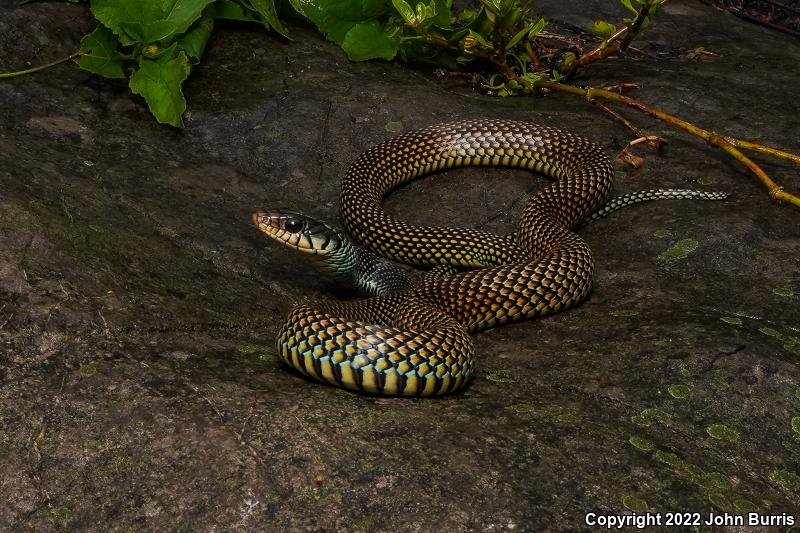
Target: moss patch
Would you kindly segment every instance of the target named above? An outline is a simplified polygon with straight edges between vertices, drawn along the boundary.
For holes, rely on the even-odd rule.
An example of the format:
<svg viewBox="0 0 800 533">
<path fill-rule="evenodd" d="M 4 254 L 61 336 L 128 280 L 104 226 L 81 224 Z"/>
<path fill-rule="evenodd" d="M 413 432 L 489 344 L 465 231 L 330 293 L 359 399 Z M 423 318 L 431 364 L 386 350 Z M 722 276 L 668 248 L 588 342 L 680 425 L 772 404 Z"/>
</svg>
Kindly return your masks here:
<svg viewBox="0 0 800 533">
<path fill-rule="evenodd" d="M 769 472 L 769 479 L 784 489 L 791 492 L 796 492 L 800 491 L 800 476 L 793 472 L 787 470 L 777 469 Z"/>
<path fill-rule="evenodd" d="M 628 509 L 632 511 L 642 512 L 646 512 L 649 508 L 647 502 L 642 498 L 638 496 L 634 495 L 627 495 L 622 498 L 622 502 L 624 506 Z"/>
<path fill-rule="evenodd" d="M 691 387 L 683 384 L 674 384 L 667 387 L 667 392 L 673 397 L 677 399 L 683 400 L 689 397 L 691 393 Z"/>
<path fill-rule="evenodd" d="M 48 514 L 48 522 L 56 529 L 62 530 L 67 528 L 72 518 L 72 512 L 69 508 L 62 506 L 58 506 L 53 508 L 52 508 Z"/>
<path fill-rule="evenodd" d="M 645 438 L 635 436 L 631 436 L 628 440 L 630 444 L 638 449 L 645 451 L 652 450 L 655 446 L 653 442 Z"/>
<path fill-rule="evenodd" d="M 639 426 L 648 427 L 655 423 L 657 423 L 665 426 L 669 426 L 672 419 L 672 415 L 658 408 L 649 408 L 642 411 L 641 414 L 631 417 L 631 421 Z"/>
<path fill-rule="evenodd" d="M 658 256 L 658 260 L 664 262 L 675 262 L 685 259 L 695 251 L 699 245 L 699 241 L 692 239 L 681 239 L 674 244 L 674 245 L 663 252 Z"/>
<path fill-rule="evenodd" d="M 79 369 L 79 373 L 81 377 L 88 378 L 93 376 L 97 374 L 97 366 L 92 363 L 82 365 Z"/>
<path fill-rule="evenodd" d="M 260 354 L 264 354 L 270 351 L 271 347 L 263 344 L 247 343 L 238 346 L 238 352 L 245 354 L 254 354 L 258 353 Z"/>
<path fill-rule="evenodd" d="M 772 291 L 774 295 L 784 298 L 791 298 L 794 296 L 794 292 L 791 288 L 787 287 L 780 287 L 776 288 L 773 288 Z"/>
<path fill-rule="evenodd" d="M 735 509 L 737 513 L 744 514 L 751 512 L 760 512 L 760 508 L 754 503 L 748 500 L 740 499 L 736 499 L 733 503 Z"/>
<path fill-rule="evenodd" d="M 403 123 L 399 121 L 388 121 L 384 126 L 385 131 L 392 133 L 397 133 L 403 130 Z"/>
<path fill-rule="evenodd" d="M 765 335 L 774 337 L 779 338 L 783 337 L 782 336 L 779 331 L 773 328 L 764 326 L 766 327 L 761 327 L 757 330 Z"/>
<path fill-rule="evenodd" d="M 800 356 L 800 337 L 790 337 L 784 342 L 783 347 L 787 352 Z"/>
<path fill-rule="evenodd" d="M 523 414 L 532 413 L 536 411 L 535 406 L 529 403 L 521 403 L 515 404 L 510 406 L 510 409 L 519 414 Z"/>
<path fill-rule="evenodd" d="M 732 442 L 738 442 L 740 439 L 740 433 L 735 429 L 723 423 L 718 423 L 708 426 L 706 429 L 707 434 L 717 440 Z"/>
<path fill-rule="evenodd" d="M 519 381 L 519 378 L 513 371 L 506 369 L 497 370 L 491 371 L 486 374 L 486 379 L 492 382 L 497 383 L 515 383 Z"/>
<path fill-rule="evenodd" d="M 654 239 L 662 239 L 671 236 L 672 234 L 671 230 L 670 230 L 666 228 L 660 228 L 655 231 L 654 231 L 652 235 Z"/>
</svg>

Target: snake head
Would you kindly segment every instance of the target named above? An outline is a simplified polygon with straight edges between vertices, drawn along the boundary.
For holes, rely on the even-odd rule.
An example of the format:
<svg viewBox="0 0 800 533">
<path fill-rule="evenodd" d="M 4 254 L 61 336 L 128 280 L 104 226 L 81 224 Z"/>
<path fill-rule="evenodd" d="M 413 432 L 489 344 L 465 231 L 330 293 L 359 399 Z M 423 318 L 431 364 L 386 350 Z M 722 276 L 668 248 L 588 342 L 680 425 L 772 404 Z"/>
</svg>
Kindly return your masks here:
<svg viewBox="0 0 800 533">
<path fill-rule="evenodd" d="M 304 253 L 322 256 L 330 254 L 339 249 L 342 243 L 342 239 L 338 231 L 322 222 L 302 214 L 284 210 L 273 210 L 269 211 L 260 211 L 252 213 L 252 219 L 257 228 L 271 239 Z"/>
</svg>

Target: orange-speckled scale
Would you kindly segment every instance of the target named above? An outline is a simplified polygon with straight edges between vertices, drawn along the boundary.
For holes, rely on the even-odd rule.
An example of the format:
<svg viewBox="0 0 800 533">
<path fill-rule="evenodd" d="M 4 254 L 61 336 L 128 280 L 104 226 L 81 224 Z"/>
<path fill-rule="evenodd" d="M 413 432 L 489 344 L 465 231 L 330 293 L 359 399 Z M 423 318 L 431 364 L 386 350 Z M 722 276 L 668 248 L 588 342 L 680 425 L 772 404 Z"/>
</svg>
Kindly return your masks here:
<svg viewBox="0 0 800 533">
<path fill-rule="evenodd" d="M 599 147 L 580 137 L 556 129 L 524 122 L 503 120 L 474 120 L 441 124 L 403 134 L 366 150 L 348 169 L 341 187 L 341 214 L 346 229 L 358 242 L 386 258 L 418 266 L 449 265 L 472 269 L 449 275 L 448 271 L 430 273 L 413 288 L 353 302 L 341 302 L 293 309 L 278 338 L 279 352 L 286 362 L 313 378 L 353 390 L 392 395 L 423 396 L 445 394 L 466 385 L 474 370 L 474 347 L 469 334 L 490 327 L 563 310 L 582 301 L 592 288 L 593 260 L 587 244 L 570 229 L 605 203 L 612 189 L 613 170 L 611 162 Z M 528 168 L 556 179 L 528 201 L 522 213 L 515 241 L 485 231 L 463 228 L 419 226 L 392 219 L 380 206 L 384 196 L 397 186 L 438 169 L 478 165 Z"/>
</svg>

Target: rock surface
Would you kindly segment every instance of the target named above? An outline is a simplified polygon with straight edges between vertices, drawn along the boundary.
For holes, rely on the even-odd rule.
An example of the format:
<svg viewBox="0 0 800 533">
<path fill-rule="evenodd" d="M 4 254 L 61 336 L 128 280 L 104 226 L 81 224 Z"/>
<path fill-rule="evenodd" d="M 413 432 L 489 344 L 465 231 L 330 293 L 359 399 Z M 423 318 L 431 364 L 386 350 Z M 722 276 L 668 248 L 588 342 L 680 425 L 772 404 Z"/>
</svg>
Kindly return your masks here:
<svg viewBox="0 0 800 533">
<path fill-rule="evenodd" d="M 669 137 L 669 145 L 637 172 L 619 166 L 618 192 L 657 187 L 689 187 L 733 192 L 728 202 L 666 202 L 631 208 L 581 230 L 595 252 L 598 279 L 589 301 L 563 314 L 483 332 L 476 337 L 480 370 L 465 392 L 433 401 L 364 397 L 306 380 L 278 363 L 272 341 L 292 304 L 340 296 L 298 257 L 269 243 L 253 228 L 248 214 L 258 208 L 284 206 L 336 221 L 339 177 L 361 151 L 399 131 L 465 117 L 503 117 L 545 122 L 583 134 L 615 154 L 627 141 L 627 132 L 595 108 L 572 96 L 498 100 L 405 66 L 378 62 L 355 64 L 309 29 L 295 26 L 291 43 L 250 27 L 217 31 L 203 64 L 185 85 L 189 108 L 184 132 L 156 125 L 142 101 L 117 82 L 97 79 L 71 65 L 0 83 L 0 522 L 9 530 L 290 531 L 581 530 L 586 512 L 618 514 L 631 511 L 746 512 L 780 513 L 800 510 L 800 210 L 771 202 L 763 189 L 725 154 L 659 123 L 622 111 L 648 130 Z M 800 107 L 798 96 L 800 42 L 690 1 L 669 3 L 640 44 L 645 52 L 590 67 L 591 83 L 641 81 L 640 99 L 725 134 L 798 150 Z M 390 212 L 425 222 L 512 229 L 521 198 L 546 180 L 519 171 L 461 170 L 411 184 L 388 199 Z M 60 2 L 5 7 L 0 22 L 0 63 L 3 71 L 38 64 L 69 53 L 92 24 L 86 8 Z M 549 2 L 536 4 L 547 16 L 587 28 L 594 18 L 623 16 L 617 2 Z M 720 55 L 695 62 L 674 54 L 665 59 L 647 49 L 702 46 Z M 797 168 L 766 161 L 765 169 L 795 193 L 800 187 Z"/>
</svg>

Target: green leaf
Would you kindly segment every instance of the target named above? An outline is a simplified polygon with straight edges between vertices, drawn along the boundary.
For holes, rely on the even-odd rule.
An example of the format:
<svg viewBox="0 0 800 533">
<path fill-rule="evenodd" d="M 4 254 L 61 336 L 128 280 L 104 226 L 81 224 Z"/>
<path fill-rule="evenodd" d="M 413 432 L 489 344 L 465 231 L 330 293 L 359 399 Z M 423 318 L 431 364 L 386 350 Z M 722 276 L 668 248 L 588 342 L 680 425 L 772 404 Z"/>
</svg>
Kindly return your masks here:
<svg viewBox="0 0 800 533">
<path fill-rule="evenodd" d="M 142 55 L 144 58 L 162 61 L 171 59 L 175 56 L 175 52 L 177 48 L 177 43 L 173 43 L 167 47 L 162 47 L 157 44 L 151 44 L 142 48 Z"/>
<path fill-rule="evenodd" d="M 124 42 L 126 38 L 131 40 L 134 43 L 149 43 L 164 40 L 176 32 L 176 28 L 174 24 L 167 20 L 157 20 L 157 21 L 145 23 L 129 22 L 119 22 L 120 40 Z"/>
<path fill-rule="evenodd" d="M 524 28 L 512 37 L 512 39 L 508 42 L 506 46 L 506 51 L 511 49 L 522 40 L 522 38 L 526 36 L 530 30 L 532 25 Z"/>
<path fill-rule="evenodd" d="M 621 4 L 635 14 L 638 14 L 638 10 L 632 6 L 631 0 L 620 0 Z"/>
<path fill-rule="evenodd" d="M 524 38 L 532 38 L 542 31 L 547 24 L 544 18 L 540 18 L 536 23 L 531 23 L 520 31 L 510 40 L 506 46 L 506 50 L 510 50 Z"/>
<path fill-rule="evenodd" d="M 299 14 L 308 19 L 308 15 L 306 14 L 302 4 L 301 0 L 289 0 L 290 3 L 295 11 Z"/>
<path fill-rule="evenodd" d="M 357 24 L 386 14 L 391 9 L 381 0 L 326 0 L 322 3 L 318 0 L 296 0 L 302 9 L 302 13 L 317 26 L 327 38 L 341 46 L 348 32 Z"/>
<path fill-rule="evenodd" d="M 140 60 L 140 67 L 131 74 L 129 86 L 132 92 L 144 97 L 152 113 L 159 123 L 168 124 L 179 128 L 183 127 L 182 115 L 186 108 L 185 100 L 181 91 L 182 85 L 191 70 L 190 62 L 185 53 L 181 52 L 177 57 L 166 61 L 157 61 L 144 58 Z"/>
<path fill-rule="evenodd" d="M 274 2 L 274 0 L 249 0 L 250 4 L 255 11 L 259 13 L 266 28 L 268 29 L 272 28 L 274 29 L 283 36 L 288 38 L 288 31 L 278 18 Z"/>
<path fill-rule="evenodd" d="M 458 20 L 465 24 L 468 24 L 475 20 L 478 16 L 478 11 L 474 9 L 465 9 L 458 14 Z"/>
<path fill-rule="evenodd" d="M 174 24 L 176 33 L 185 33 L 192 24 L 200 17 L 207 6 L 213 2 L 213 0 L 162 0 L 164 8 L 165 18 Z"/>
<path fill-rule="evenodd" d="M 402 17 L 406 23 L 412 26 L 416 24 L 416 16 L 413 8 L 404 0 L 392 0 L 393 5 L 397 11 Z"/>
<path fill-rule="evenodd" d="M 241 5 L 231 0 L 218 0 L 214 5 L 216 12 L 216 18 L 242 21 L 249 22 L 260 22 L 253 12 L 245 8 Z"/>
<path fill-rule="evenodd" d="M 488 42 L 483 36 L 473 30 L 469 30 L 468 38 L 470 38 L 481 44 L 484 47 L 490 49 L 494 46 Z"/>
<path fill-rule="evenodd" d="M 212 4 L 205 9 L 200 19 L 182 36 L 178 39 L 178 43 L 193 64 L 199 63 L 214 27 L 214 23 L 217 13 L 214 5 Z"/>
<path fill-rule="evenodd" d="M 425 18 L 427 20 L 439 28 L 446 29 L 450 28 L 452 16 L 451 13 L 450 6 L 446 0 L 431 0 L 426 7 L 430 12 L 431 9 L 433 14 Z M 425 1 L 423 0 L 412 0 L 415 9 L 419 9 L 419 5 Z"/>
<path fill-rule="evenodd" d="M 415 5 L 415 10 L 419 21 L 424 23 L 435 16 L 437 12 L 436 7 L 435 0 L 431 0 L 430 4 L 426 4 L 422 1 Z"/>
<path fill-rule="evenodd" d="M 372 18 L 379 17 L 386 14 L 390 11 L 384 0 L 361 0 L 361 12 L 364 18 Z"/>
<path fill-rule="evenodd" d="M 381 59 L 391 60 L 396 56 L 399 46 L 398 42 L 389 38 L 384 32 L 377 20 L 373 20 L 356 24 L 346 35 L 341 46 L 352 61 L 361 61 L 380 58 Z"/>
<path fill-rule="evenodd" d="M 605 40 L 612 36 L 617 30 L 616 26 L 606 21 L 597 19 L 595 21 L 591 30 L 593 34 L 597 37 Z"/>
<path fill-rule="evenodd" d="M 146 0 L 140 3 L 126 2 L 119 0 L 93 0 L 91 4 L 91 10 L 94 16 L 104 25 L 113 31 L 120 39 L 123 45 L 130 45 L 136 43 L 135 39 L 131 38 L 122 28 L 123 24 L 132 22 L 138 24 L 144 21 L 152 21 L 160 19 L 163 15 L 159 3 Z"/>
<path fill-rule="evenodd" d="M 535 23 L 529 32 L 528 38 L 532 38 L 542 32 L 547 25 L 547 21 L 542 17 Z"/>
<path fill-rule="evenodd" d="M 537 81 L 542 79 L 542 76 L 532 73 L 527 73 L 522 76 L 522 77 L 532 83 L 534 83 Z"/>
<path fill-rule="evenodd" d="M 167 40 L 176 35 L 184 33 L 201 15 L 206 6 L 214 0 L 138 0 L 134 2 L 126 0 L 91 0 L 91 11 L 98 20 L 116 34 L 124 45 L 130 45 L 138 42 L 145 43 Z"/>
<path fill-rule="evenodd" d="M 100 24 L 93 32 L 83 37 L 80 46 L 81 57 L 78 62 L 80 67 L 92 73 L 111 78 L 125 78 L 122 68 L 123 63 L 117 51 L 118 40 L 111 30 Z"/>
<path fill-rule="evenodd" d="M 482 4 L 490 11 L 495 14 L 500 14 L 504 11 L 504 7 L 505 3 L 501 0 L 481 0 L 481 4 Z"/>
</svg>

